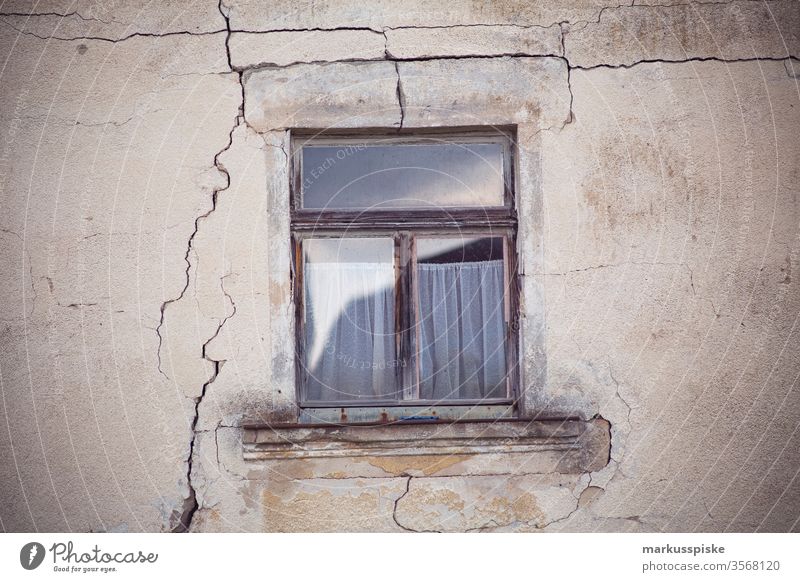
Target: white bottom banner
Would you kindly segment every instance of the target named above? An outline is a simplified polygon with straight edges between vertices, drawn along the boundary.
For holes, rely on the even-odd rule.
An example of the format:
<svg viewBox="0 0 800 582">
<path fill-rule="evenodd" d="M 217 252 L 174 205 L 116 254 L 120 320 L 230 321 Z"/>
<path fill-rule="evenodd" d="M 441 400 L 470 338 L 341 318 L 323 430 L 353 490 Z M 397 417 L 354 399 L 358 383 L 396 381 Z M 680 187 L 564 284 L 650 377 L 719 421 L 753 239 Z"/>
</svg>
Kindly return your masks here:
<svg viewBox="0 0 800 582">
<path fill-rule="evenodd" d="M 800 536 L 796 534 L 495 534 L 491 535 L 443 534 L 47 534 L 0 534 L 0 580 L 141 580 L 146 578 L 165 579 L 233 580 L 237 577 L 334 581 L 439 579 L 449 580 L 462 575 L 468 580 L 528 580 L 556 577 L 562 580 L 590 579 L 595 580 L 800 580 Z"/>
</svg>

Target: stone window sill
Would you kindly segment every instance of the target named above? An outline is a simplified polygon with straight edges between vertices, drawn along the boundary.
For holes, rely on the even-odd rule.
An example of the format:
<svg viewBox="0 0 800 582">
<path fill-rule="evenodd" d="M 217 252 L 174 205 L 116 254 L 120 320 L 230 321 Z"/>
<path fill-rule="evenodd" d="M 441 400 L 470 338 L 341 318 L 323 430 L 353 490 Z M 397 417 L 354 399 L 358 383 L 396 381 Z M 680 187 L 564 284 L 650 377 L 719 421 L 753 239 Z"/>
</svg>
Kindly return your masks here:
<svg viewBox="0 0 800 582">
<path fill-rule="evenodd" d="M 469 456 L 484 455 L 496 460 L 511 457 L 529 458 L 539 453 L 550 471 L 561 473 L 581 473 L 599 470 L 607 464 L 610 447 L 610 425 L 603 419 L 582 420 L 568 419 L 564 420 L 508 420 L 453 422 L 407 422 L 391 424 L 349 425 L 285 425 L 244 424 L 242 437 L 244 461 L 251 461 L 328 458 Z"/>
</svg>

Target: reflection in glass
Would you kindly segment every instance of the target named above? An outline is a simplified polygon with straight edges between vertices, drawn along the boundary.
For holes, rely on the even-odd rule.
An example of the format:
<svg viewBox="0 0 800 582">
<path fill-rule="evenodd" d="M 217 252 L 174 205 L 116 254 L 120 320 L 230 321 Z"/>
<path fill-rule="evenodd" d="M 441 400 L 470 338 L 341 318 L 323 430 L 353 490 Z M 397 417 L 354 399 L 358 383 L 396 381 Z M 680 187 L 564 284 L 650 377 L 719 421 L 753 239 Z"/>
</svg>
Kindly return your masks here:
<svg viewBox="0 0 800 582">
<path fill-rule="evenodd" d="M 398 362 L 395 353 L 394 320 L 394 246 L 391 238 L 343 238 L 339 239 L 310 239 L 303 241 L 305 296 L 305 400 L 398 399 L 396 375 Z"/>
<path fill-rule="evenodd" d="M 370 208 L 407 208 L 412 207 L 433 208 L 459 206 L 502 206 L 504 202 L 503 147 L 497 143 L 442 143 L 371 145 L 355 143 L 335 146 L 303 146 L 302 151 L 302 208 L 329 209 Z"/>
<path fill-rule="evenodd" d="M 482 238 L 416 238 L 419 341 L 419 366 L 420 398 L 440 400 L 496 398 L 507 398 L 505 340 L 503 237 L 486 237 Z"/>
</svg>

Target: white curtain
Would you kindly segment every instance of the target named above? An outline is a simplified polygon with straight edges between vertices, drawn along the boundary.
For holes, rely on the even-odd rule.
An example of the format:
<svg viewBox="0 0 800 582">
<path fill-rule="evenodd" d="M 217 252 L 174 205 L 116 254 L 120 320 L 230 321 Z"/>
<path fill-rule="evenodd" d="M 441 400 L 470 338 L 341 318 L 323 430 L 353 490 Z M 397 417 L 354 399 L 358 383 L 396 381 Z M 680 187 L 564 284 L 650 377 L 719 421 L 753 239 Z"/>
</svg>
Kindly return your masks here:
<svg viewBox="0 0 800 582">
<path fill-rule="evenodd" d="M 439 400 L 501 398 L 506 396 L 505 334 L 503 261 L 499 260 L 448 264 L 418 264 L 418 273 L 420 332 L 420 398 Z"/>
<path fill-rule="evenodd" d="M 306 364 L 308 376 L 306 384 L 306 400 L 337 400 L 389 398 L 398 399 L 394 342 L 394 269 L 391 263 L 307 263 L 305 267 L 306 295 Z"/>
<path fill-rule="evenodd" d="M 394 329 L 394 269 L 390 263 L 307 263 L 305 267 L 306 302 L 306 400 L 401 399 L 402 391 L 398 384 Z M 470 263 L 419 263 L 417 273 L 419 318 L 420 398 L 442 400 L 493 398 L 506 397 L 505 332 L 503 304 L 504 290 L 503 261 L 496 260 Z"/>
</svg>

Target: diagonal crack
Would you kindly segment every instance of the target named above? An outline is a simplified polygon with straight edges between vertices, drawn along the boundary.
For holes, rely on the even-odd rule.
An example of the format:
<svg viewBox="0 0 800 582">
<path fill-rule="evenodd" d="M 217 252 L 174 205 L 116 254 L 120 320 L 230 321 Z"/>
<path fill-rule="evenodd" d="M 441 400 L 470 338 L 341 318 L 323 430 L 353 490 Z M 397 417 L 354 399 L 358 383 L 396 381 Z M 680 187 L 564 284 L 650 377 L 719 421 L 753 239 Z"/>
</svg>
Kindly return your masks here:
<svg viewBox="0 0 800 582">
<path fill-rule="evenodd" d="M 406 484 L 405 492 L 396 499 L 395 499 L 393 508 L 392 517 L 397 526 L 406 531 L 411 532 L 415 532 L 418 530 L 414 530 L 403 525 L 398 521 L 397 516 L 397 510 L 399 502 L 409 493 L 410 485 L 411 481 L 413 477 L 409 474 L 407 479 Z"/>
<path fill-rule="evenodd" d="M 163 342 L 162 328 L 165 322 L 165 311 L 169 305 L 182 299 L 190 284 L 190 273 L 192 265 L 189 257 L 193 249 L 193 243 L 199 229 L 200 222 L 212 214 L 216 209 L 218 194 L 229 187 L 231 181 L 229 173 L 220 162 L 220 158 L 231 146 L 233 142 L 233 133 L 243 120 L 244 104 L 244 89 L 242 81 L 242 73 L 238 72 L 242 95 L 242 103 L 232 129 L 229 134 L 228 141 L 224 148 L 215 154 L 213 164 L 225 177 L 226 182 L 224 186 L 212 191 L 212 206 L 208 211 L 195 219 L 194 229 L 188 240 L 184 258 L 186 264 L 185 275 L 185 283 L 178 296 L 163 302 L 160 308 L 160 320 L 155 332 L 158 336 L 157 365 L 159 372 L 169 380 L 168 375 L 163 371 L 161 354 Z M 219 9 L 225 20 L 227 32 L 225 44 L 227 60 L 230 66 L 230 51 L 229 47 L 230 29 L 228 17 L 222 10 L 222 4 L 220 0 Z"/>
<path fill-rule="evenodd" d="M 629 402 L 623 397 L 620 391 L 620 384 L 614 375 L 613 370 L 611 364 L 607 360 L 607 366 L 609 374 L 611 378 L 615 385 L 615 393 L 617 397 L 623 404 L 627 409 L 627 416 L 626 418 L 629 429 L 632 428 L 631 423 L 631 415 L 633 408 Z M 589 484 L 591 485 L 591 479 Z"/>
<path fill-rule="evenodd" d="M 580 500 L 580 495 L 579 495 L 574 509 L 573 509 L 566 515 L 548 522 L 543 525 L 539 529 L 547 528 L 555 524 L 563 522 L 568 520 L 577 512 L 581 509 Z M 583 490 L 588 489 L 589 485 Z M 584 492 L 582 490 L 581 494 Z"/>
<path fill-rule="evenodd" d="M 396 499 L 395 500 L 392 514 L 392 518 L 396 525 L 405 531 L 416 533 L 443 533 L 438 530 L 418 530 L 405 526 L 398 521 L 397 516 L 397 510 L 399 502 L 409 493 L 411 481 L 414 476 L 406 475 L 407 479 L 405 492 Z"/>
<path fill-rule="evenodd" d="M 202 346 L 202 358 L 212 364 L 212 374 L 202 386 L 201 394 L 195 399 L 194 414 L 191 425 L 191 437 L 187 459 L 187 483 L 189 490 L 189 494 L 184 500 L 182 513 L 178 524 L 172 529 L 173 533 L 185 533 L 190 531 L 192 520 L 199 506 L 193 481 L 193 469 L 195 445 L 198 431 L 197 427 L 199 420 L 201 405 L 209 387 L 218 377 L 226 360 L 215 360 L 209 357 L 207 351 L 209 346 L 218 336 L 223 327 L 236 313 L 236 305 L 231 296 L 224 288 L 224 280 L 232 274 L 228 273 L 220 279 L 220 288 L 230 304 L 232 309 L 219 323 L 214 333 Z"/>
<path fill-rule="evenodd" d="M 190 427 L 191 431 L 188 456 L 186 460 L 187 468 L 186 476 L 189 493 L 183 501 L 182 508 L 177 525 L 172 528 L 172 533 L 182 533 L 190 531 L 193 518 L 199 506 L 192 476 L 196 438 L 198 433 L 197 427 L 199 419 L 200 407 L 209 387 L 217 378 L 226 360 L 215 360 L 209 357 L 207 351 L 210 344 L 219 334 L 223 326 L 236 312 L 236 305 L 231 296 L 225 289 L 224 281 L 231 273 L 220 278 L 220 287 L 231 306 L 231 310 L 219 323 L 213 335 L 202 344 L 201 359 L 212 363 L 212 373 L 203 385 L 199 396 L 195 398 L 194 413 Z M 161 350 L 163 339 L 161 329 L 164 324 L 165 314 L 167 307 L 183 298 L 190 284 L 192 264 L 189 257 L 193 250 L 194 241 L 199 229 L 201 221 L 209 216 L 216 210 L 219 194 L 229 188 L 231 183 L 231 176 L 219 159 L 232 146 L 234 133 L 238 126 L 244 122 L 244 93 L 242 85 L 242 102 L 229 135 L 228 142 L 224 148 L 214 155 L 214 165 L 226 178 L 224 187 L 212 190 L 212 206 L 208 211 L 195 219 L 195 228 L 189 238 L 184 259 L 186 263 L 185 275 L 186 281 L 183 288 L 177 297 L 164 302 L 161 307 L 161 319 L 156 331 L 159 339 L 158 350 L 158 370 L 166 376 L 161 367 Z M 230 26 L 228 17 L 223 10 L 223 4 L 220 0 L 219 9 L 226 23 L 227 35 L 225 44 L 228 62 L 230 66 Z M 242 84 L 242 74 L 239 72 L 239 83 Z"/>
<path fill-rule="evenodd" d="M 157 359 L 159 372 L 168 379 L 170 379 L 168 375 L 163 371 L 161 354 L 163 343 L 163 339 L 162 328 L 165 322 L 165 313 L 169 305 L 181 300 L 184 296 L 190 284 L 190 274 L 192 267 L 190 256 L 193 250 L 194 240 L 199 230 L 200 223 L 209 216 L 216 210 L 217 202 L 219 193 L 227 189 L 230 185 L 230 175 L 226 169 L 219 163 L 219 157 L 231 147 L 233 139 L 233 134 L 236 128 L 239 124 L 239 117 L 237 116 L 234 127 L 230 130 L 228 142 L 225 147 L 216 154 L 214 158 L 214 165 L 226 177 L 226 183 L 223 188 L 214 189 L 212 193 L 212 205 L 209 210 L 195 219 L 194 225 L 194 229 L 189 238 L 184 256 L 184 260 L 186 264 L 185 273 L 185 283 L 178 296 L 163 302 L 160 308 L 160 321 L 155 331 L 158 337 L 158 342 Z"/>
</svg>

